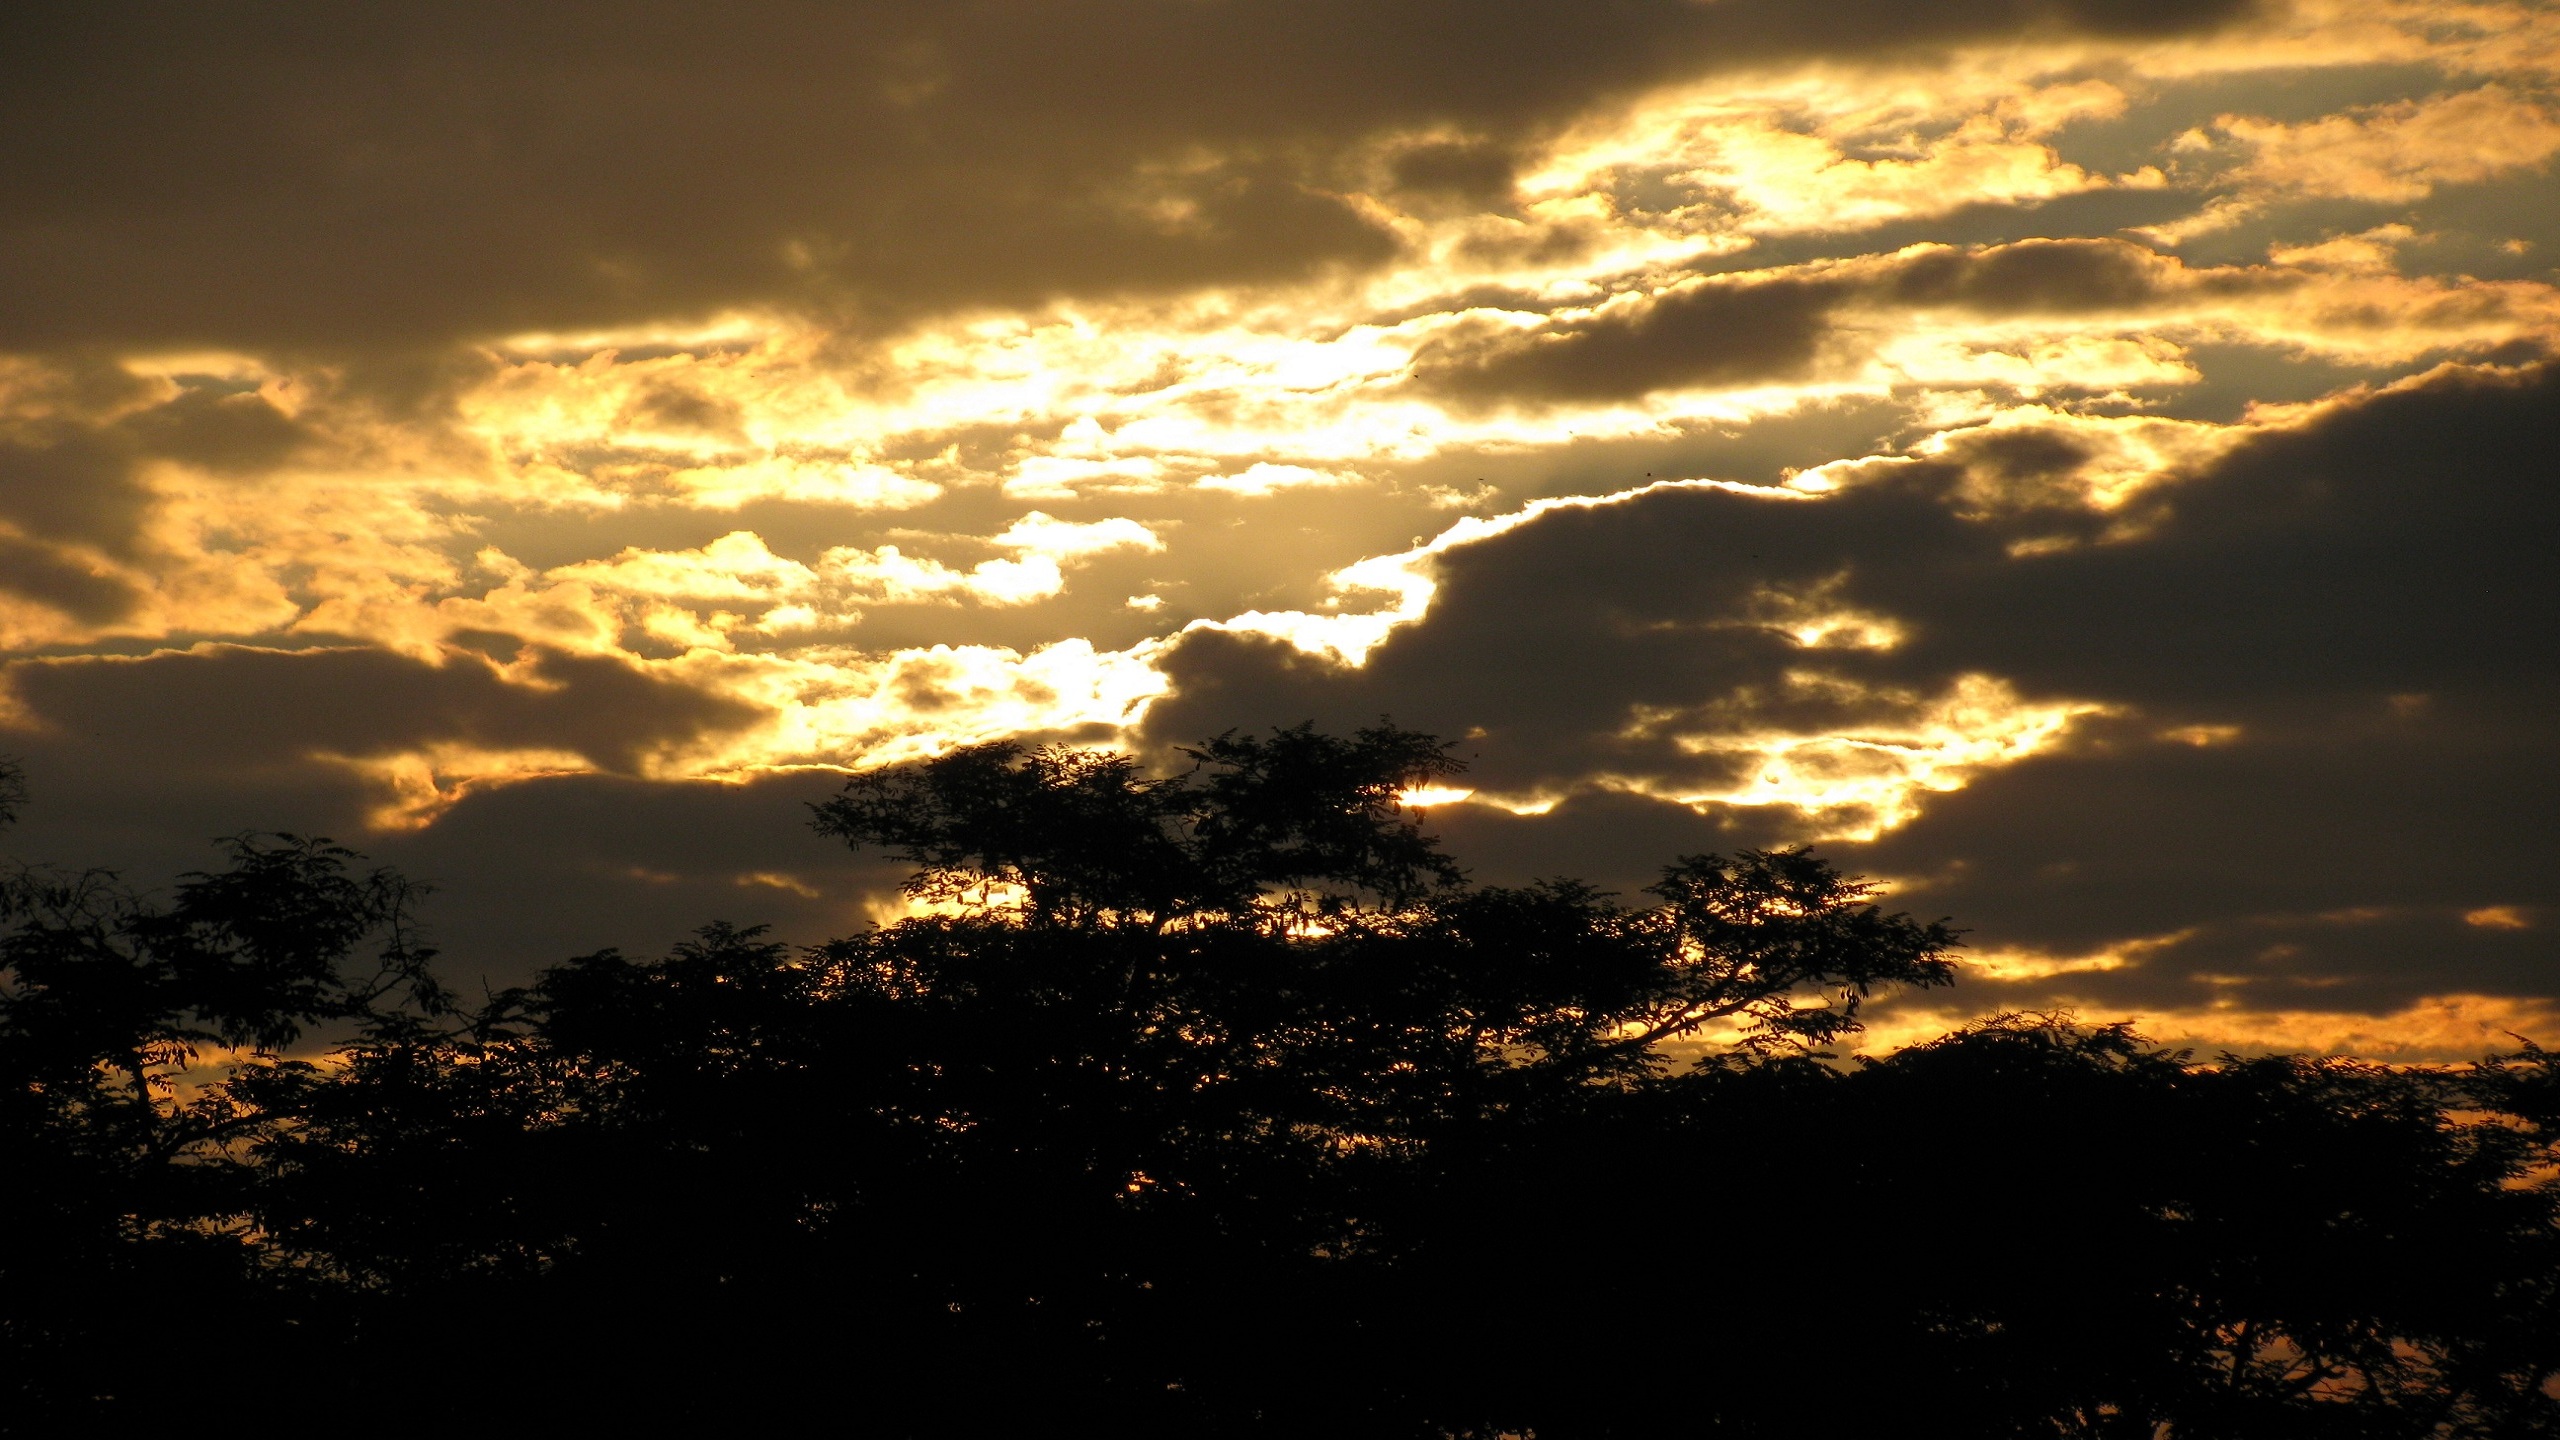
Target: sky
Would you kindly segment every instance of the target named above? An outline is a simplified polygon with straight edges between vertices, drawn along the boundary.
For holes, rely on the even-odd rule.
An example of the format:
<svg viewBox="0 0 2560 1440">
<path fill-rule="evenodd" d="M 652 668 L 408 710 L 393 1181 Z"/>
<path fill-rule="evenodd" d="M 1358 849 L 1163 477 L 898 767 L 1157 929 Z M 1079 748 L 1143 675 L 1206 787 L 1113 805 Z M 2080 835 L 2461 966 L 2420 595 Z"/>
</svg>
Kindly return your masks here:
<svg viewBox="0 0 2560 1440">
<path fill-rule="evenodd" d="M 1029 0 L 371 5 L 88 0 L 0 15 L 0 599 L 0 739 L 33 791 L 9 850 L 166 884 L 248 829 L 330 835 L 437 887 L 428 925 L 466 989 L 609 945 L 651 954 L 714 918 L 812 941 L 901 913 L 894 867 L 810 834 L 803 810 L 854 770 L 999 738 L 1121 747 L 1156 758 L 1224 729 L 1394 722 L 1449 737 L 1470 766 L 1426 812 L 1478 880 L 1570 875 L 1638 894 L 1673 855 L 1808 842 L 1906 909 L 1968 928 L 1969 979 L 1877 1011 L 1879 1048 L 1994 1010 L 2063 1008 L 2193 1046 L 2445 1059 L 2560 1033 L 2560 562 L 2560 7 L 2500 0 Z"/>
</svg>

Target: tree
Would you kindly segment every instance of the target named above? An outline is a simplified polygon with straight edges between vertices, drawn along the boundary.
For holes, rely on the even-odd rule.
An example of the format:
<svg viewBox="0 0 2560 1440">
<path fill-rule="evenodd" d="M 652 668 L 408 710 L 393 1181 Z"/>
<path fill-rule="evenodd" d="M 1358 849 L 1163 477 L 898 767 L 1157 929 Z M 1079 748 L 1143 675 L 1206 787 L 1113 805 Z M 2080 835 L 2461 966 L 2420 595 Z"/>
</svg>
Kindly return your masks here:
<svg viewBox="0 0 2560 1440">
<path fill-rule="evenodd" d="M 1365 895 L 1392 905 L 1456 883 L 1461 874 L 1401 808 L 1400 795 L 1463 769 L 1436 738 L 1381 725 L 1340 740 L 1305 725 L 1262 739 L 1225 734 L 1183 752 L 1194 765 L 1169 777 L 1149 778 L 1132 757 L 1112 752 L 998 743 L 963 748 L 919 765 L 873 771 L 851 779 L 839 797 L 815 807 L 814 828 L 860 846 L 878 846 L 920 867 L 904 888 L 929 902 L 984 901 L 1007 890 L 1019 891 L 1027 924 L 1154 928 L 1266 912 L 1275 904 L 1325 914 L 1356 905 Z"/>
<path fill-rule="evenodd" d="M 167 904 L 136 893 L 107 871 L 68 873 L 21 866 L 0 872 L 0 1141 L 11 1179 L 1 1188 L 0 1359 L 21 1388 L 13 1407 L 32 1424 L 70 1424 L 60 1407 L 117 1401 L 145 1404 L 192 1392 L 225 1349 L 220 1339 L 148 1365 L 155 1318 L 178 1306 L 226 1307 L 242 1318 L 275 1312 L 286 1293 L 243 1210 L 253 1175 L 237 1148 L 276 1118 L 195 1069 L 208 1059 L 231 1073 L 269 1065 L 312 1026 L 407 1022 L 448 1008 L 409 922 L 418 889 L 388 872 L 351 873 L 354 853 L 322 841 L 286 836 L 233 839 L 226 870 L 185 876 Z M 272 1360 L 273 1334 L 248 1347 Z"/>
<path fill-rule="evenodd" d="M 2547 1388 L 2560 1361 L 2560 1237 L 2551 1182 L 2553 1066 L 2538 1050 L 2476 1067 L 2402 1070 L 2342 1060 L 2195 1058 L 2147 1045 L 2124 1027 L 2082 1027 L 2048 1016 L 2006 1016 L 1846 1069 L 1789 1060 L 1704 1066 L 1625 1099 L 1539 1117 L 1452 1178 L 1408 1293 L 1419 1298 L 1405 1322 L 1444 1364 L 1429 1410 L 1487 1417 L 1481 1428 L 1556 1434 L 1946 1435 L 2166 1440 L 2551 1435 L 2560 1424 Z"/>
<path fill-rule="evenodd" d="M 720 924 L 653 961 L 599 951 L 460 1014 L 428 979 L 406 885 L 322 841 L 247 840 L 163 905 L 96 879 L 20 877 L 0 926 L 0 1036 L 12 1157 L 35 1156 L 3 1219 L 50 1248 L 0 1260 L 6 1342 L 30 1428 L 179 1417 L 242 1374 L 311 1415 L 367 1414 L 391 1429 L 843 1428 L 880 1436 L 1803 1436 L 2480 1437 L 2560 1433 L 2546 1385 L 2560 1366 L 2560 1079 L 2539 1050 L 2449 1070 L 2189 1056 L 2055 1017 L 2001 1017 L 1879 1060 L 1837 1058 L 1876 993 L 1949 983 L 1956 932 L 1876 907 L 1870 889 L 1801 849 L 1679 858 L 1638 904 L 1563 879 L 1514 888 L 1469 885 L 1400 798 L 1456 769 L 1438 741 L 1384 726 L 1339 738 L 1301 728 L 1208 740 L 1165 775 L 1111 753 L 993 744 L 858 777 L 813 816 L 823 832 L 907 857 L 918 914 L 807 949 Z M 151 1351 L 135 1322 L 183 1294 L 221 1306 L 219 1342 Z M 216 1043 L 240 1050 L 181 1093 L 161 1082 Z M 341 1038 L 326 1064 L 277 1053 L 321 1026 Z"/>
<path fill-rule="evenodd" d="M 1471 889 L 1398 797 L 1462 769 L 1435 738 L 1380 726 L 1341 740 L 1301 726 L 1262 739 L 1226 734 L 1187 751 L 1190 769 L 1149 780 L 1126 755 L 1000 744 L 967 748 L 916 766 L 862 775 L 815 811 L 817 829 L 920 865 L 906 891 L 931 904 L 967 903 L 992 929 L 1162 935 L 1227 928 L 1289 937 L 1302 957 L 1370 972 L 1431 952 L 1448 1004 L 1504 1004 L 1488 986 L 1462 996 L 1469 978 L 1488 980 L 1545 1011 L 1500 1025 L 1460 1024 L 1512 1064 L 1525 1056 L 1651 1056 L 1655 1047 L 1730 1021 L 1756 1046 L 1818 1046 L 1855 1031 L 1859 1004 L 1879 987 L 1951 984 L 1955 931 L 1878 911 L 1870 889 L 1802 850 L 1682 858 L 1651 891 L 1663 904 L 1629 913 L 1588 887 L 1565 881 L 1518 890 Z M 1132 975 L 1133 995 L 1156 977 Z M 1018 907 L 987 903 L 1012 892 Z"/>
</svg>

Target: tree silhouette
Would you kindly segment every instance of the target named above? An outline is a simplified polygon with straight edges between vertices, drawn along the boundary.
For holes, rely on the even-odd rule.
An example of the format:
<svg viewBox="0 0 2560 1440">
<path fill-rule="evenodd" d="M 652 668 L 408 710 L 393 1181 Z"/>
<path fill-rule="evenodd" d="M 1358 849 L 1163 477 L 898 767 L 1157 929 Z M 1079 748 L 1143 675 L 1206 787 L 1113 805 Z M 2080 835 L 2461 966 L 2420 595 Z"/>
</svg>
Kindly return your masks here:
<svg viewBox="0 0 2560 1440">
<path fill-rule="evenodd" d="M 2287 1058 L 2199 1064 L 2116 1028 L 2005 1016 L 1877 1061 L 1832 1058 L 1876 993 L 1950 982 L 1954 931 L 1878 909 L 1866 887 L 1800 849 L 1680 858 L 1639 905 L 1572 883 L 1469 885 L 1398 798 L 1456 770 L 1439 741 L 1384 726 L 1337 738 L 1306 727 L 1205 741 L 1165 775 L 1116 754 L 992 744 L 857 777 L 813 816 L 820 831 L 912 862 L 910 917 L 807 949 L 717 924 L 656 961 L 593 953 L 465 1014 L 432 983 L 407 884 L 322 841 L 252 838 L 161 903 L 101 877 L 16 871 L 0 919 L 0 1044 L 9 1157 L 0 1352 L 15 1389 L 0 1426 L 27 1434 L 192 1417 L 251 1390 L 266 1414 L 350 1416 L 391 1432 L 833 1428 L 877 1436 L 1808 1436 L 2548 1436 L 2560 1418 L 2544 1387 L 2560 1364 L 2560 1078 L 2541 1051 L 2436 1071 Z M 168 1316 L 222 1317 L 178 1341 Z"/>
<path fill-rule="evenodd" d="M 180 1083 L 211 1047 L 262 1054 L 293 1043 L 313 1024 L 412 1021 L 447 1008 L 407 919 L 418 891 L 389 872 L 349 873 L 354 853 L 325 842 L 286 836 L 231 840 L 225 871 L 185 876 L 166 905 L 135 893 L 106 871 L 0 870 L 0 1134 L 11 1181 L 0 1189 L 0 1233 L 10 1237 L 0 1268 L 0 1330 L 24 1415 L 47 1416 L 70 1396 L 155 1405 L 188 1390 L 192 1364 L 133 1364 L 156 1317 L 174 1304 L 232 1307 L 244 1315 L 272 1313 L 293 1287 L 270 1273 L 242 1203 L 255 1177 L 235 1148 L 276 1118 L 223 1087 Z M 396 1021 L 378 1007 L 396 998 L 406 1009 Z M 271 1359 L 273 1336 L 247 1348 Z M 206 1364 L 224 1345 L 199 1346 Z"/>
<path fill-rule="evenodd" d="M 1161 927 L 1192 918 L 1232 917 L 1268 909 L 1275 900 L 1328 912 L 1356 904 L 1364 894 L 1394 904 L 1458 881 L 1460 872 L 1400 809 L 1399 794 L 1461 770 L 1436 738 L 1383 726 L 1360 731 L 1347 742 L 1307 726 L 1275 732 L 1269 740 L 1226 734 L 1183 752 L 1195 764 L 1167 778 L 1149 778 L 1131 757 L 1105 752 L 1003 743 L 963 748 L 926 763 L 856 776 L 837 798 L 816 807 L 815 828 L 859 845 L 876 845 L 921 867 L 905 886 L 910 895 L 937 901 L 983 898 L 989 885 L 1019 888 L 1029 923 Z"/>
</svg>

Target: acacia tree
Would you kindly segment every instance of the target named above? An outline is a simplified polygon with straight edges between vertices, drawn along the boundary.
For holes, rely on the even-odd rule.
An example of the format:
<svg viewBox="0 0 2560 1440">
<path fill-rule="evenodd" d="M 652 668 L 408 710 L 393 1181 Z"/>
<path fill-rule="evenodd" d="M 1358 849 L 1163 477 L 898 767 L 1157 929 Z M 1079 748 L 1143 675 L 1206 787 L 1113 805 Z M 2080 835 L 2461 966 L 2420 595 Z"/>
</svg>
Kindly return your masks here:
<svg viewBox="0 0 2560 1440">
<path fill-rule="evenodd" d="M 1308 910 L 1329 915 L 1372 901 L 1392 906 L 1459 882 L 1460 872 L 1402 806 L 1401 795 L 1464 769 L 1434 737 L 1380 725 L 1341 740 L 1306 725 L 1261 738 L 1223 735 L 1181 752 L 1194 763 L 1169 777 L 1150 777 L 1134 757 L 1109 751 L 997 743 L 961 748 L 924 763 L 854 776 L 838 797 L 813 807 L 815 828 L 861 848 L 878 847 L 919 867 L 904 885 L 908 894 L 930 902 L 986 902 L 1009 891 L 1019 893 L 1018 918 L 1030 926 L 1151 929 Z"/>
<path fill-rule="evenodd" d="M 1882 987 L 1951 984 L 1956 932 L 1874 907 L 1870 889 L 1801 849 L 1681 858 L 1650 891 L 1662 904 L 1635 912 L 1573 881 L 1510 889 L 1469 887 L 1399 797 L 1463 769 L 1435 738 L 1380 725 L 1342 740 L 1300 725 L 1263 738 L 1226 734 L 1185 752 L 1190 768 L 1156 779 L 1119 754 L 994 743 L 855 778 L 841 796 L 815 807 L 818 830 L 919 865 L 905 889 L 927 903 L 969 902 L 969 921 L 987 935 L 1056 931 L 1164 937 L 1226 929 L 1286 937 L 1305 967 L 1372 972 L 1427 962 L 1446 1006 L 1486 1005 L 1519 1013 L 1457 1025 L 1493 1061 L 1658 1057 L 1653 1048 L 1723 1023 L 1756 1047 L 1818 1047 L 1857 1030 L 1859 1003 Z M 1186 940 L 1176 940 L 1156 964 L 1177 973 Z"/>
</svg>

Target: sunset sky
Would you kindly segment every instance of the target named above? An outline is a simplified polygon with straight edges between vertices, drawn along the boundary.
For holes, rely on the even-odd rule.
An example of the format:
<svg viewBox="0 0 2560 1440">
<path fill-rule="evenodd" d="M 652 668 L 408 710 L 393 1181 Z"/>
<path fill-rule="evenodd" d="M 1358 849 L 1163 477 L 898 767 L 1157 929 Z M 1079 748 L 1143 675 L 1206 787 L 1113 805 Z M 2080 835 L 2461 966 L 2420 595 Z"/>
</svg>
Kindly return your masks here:
<svg viewBox="0 0 2560 1440">
<path fill-rule="evenodd" d="M 714 918 L 811 941 L 896 912 L 895 870 L 811 835 L 802 808 L 853 769 L 1007 736 L 1150 752 L 1233 727 L 1394 721 L 1454 738 L 1471 768 L 1428 816 L 1480 880 L 1574 874 L 1633 893 L 1673 854 L 1808 840 L 1912 910 L 1969 926 L 1970 980 L 1882 1015 L 1878 1046 L 1990 1009 L 2066 1006 L 2185 1044 L 2440 1058 L 2560 1034 L 2560 69 L 2560 6 L 2423 0 L 1151 0 L 411 6 L 200 1 L 12 8 L 0 34 L 0 739 L 34 794 L 7 850 L 166 882 L 244 829 L 326 833 L 439 886 L 429 923 L 467 987 L 610 944 L 649 954 Z"/>
</svg>

